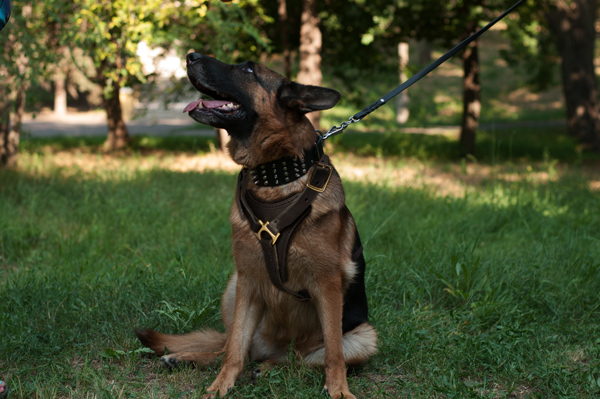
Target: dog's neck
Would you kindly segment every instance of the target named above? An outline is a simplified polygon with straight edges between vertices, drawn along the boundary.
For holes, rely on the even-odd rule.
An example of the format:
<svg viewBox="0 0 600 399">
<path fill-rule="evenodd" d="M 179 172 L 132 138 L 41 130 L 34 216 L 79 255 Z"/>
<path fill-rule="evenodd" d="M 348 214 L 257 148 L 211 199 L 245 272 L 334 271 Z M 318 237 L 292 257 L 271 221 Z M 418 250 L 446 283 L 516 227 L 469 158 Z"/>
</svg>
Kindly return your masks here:
<svg viewBox="0 0 600 399">
<path fill-rule="evenodd" d="M 273 187 L 287 184 L 296 180 L 307 174 L 310 169 L 317 163 L 323 154 L 323 139 L 319 136 L 315 144 L 308 150 L 304 151 L 302 157 L 286 157 L 263 163 L 249 170 L 250 177 L 256 186 L 267 187 Z"/>
</svg>

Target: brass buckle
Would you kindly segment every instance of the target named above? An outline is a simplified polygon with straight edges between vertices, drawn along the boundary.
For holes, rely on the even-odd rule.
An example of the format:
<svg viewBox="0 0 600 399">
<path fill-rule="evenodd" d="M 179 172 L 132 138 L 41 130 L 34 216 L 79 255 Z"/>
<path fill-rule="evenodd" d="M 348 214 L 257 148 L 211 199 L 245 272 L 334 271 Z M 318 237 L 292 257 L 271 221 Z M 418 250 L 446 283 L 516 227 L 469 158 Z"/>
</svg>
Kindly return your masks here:
<svg viewBox="0 0 600 399">
<path fill-rule="evenodd" d="M 310 184 L 310 180 L 311 181 L 313 176 L 316 171 L 316 168 L 313 171 L 308 181 L 307 187 L 319 193 L 324 192 L 328 184 L 331 177 L 333 171 L 333 167 L 330 165 L 325 164 L 321 163 L 317 163 L 317 167 L 320 167 L 329 169 L 329 174 L 327 178 L 327 179 L 322 187 L 317 187 Z"/>
<path fill-rule="evenodd" d="M 275 236 L 268 228 L 269 222 L 264 223 L 260 220 L 258 220 L 258 221 L 262 227 L 260 228 L 258 232 L 255 233 L 259 240 L 262 240 L 261 236 L 262 232 L 266 232 L 271 236 L 272 240 L 272 245 L 276 245 L 275 244 L 280 235 L 278 232 Z"/>
</svg>

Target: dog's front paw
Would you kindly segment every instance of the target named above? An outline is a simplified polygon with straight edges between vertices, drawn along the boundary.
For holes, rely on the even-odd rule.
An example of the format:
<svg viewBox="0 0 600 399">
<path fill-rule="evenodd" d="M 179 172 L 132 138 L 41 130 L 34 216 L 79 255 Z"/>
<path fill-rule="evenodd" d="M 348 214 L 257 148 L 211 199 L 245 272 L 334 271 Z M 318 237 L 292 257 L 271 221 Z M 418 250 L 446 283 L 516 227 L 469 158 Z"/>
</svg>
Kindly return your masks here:
<svg viewBox="0 0 600 399">
<path fill-rule="evenodd" d="M 181 364 L 182 363 L 177 357 L 175 354 L 168 354 L 170 355 L 165 355 L 161 357 L 161 361 L 162 361 L 164 365 L 170 368 L 178 368 Z"/>
<path fill-rule="evenodd" d="M 207 389 L 206 395 L 205 393 L 201 398 L 202 399 L 212 399 L 218 397 L 223 397 L 232 390 L 232 386 L 225 388 L 216 388 L 212 386 Z"/>
<path fill-rule="evenodd" d="M 254 382 L 258 381 L 261 378 L 262 374 L 262 370 L 260 367 L 256 367 L 258 368 L 253 369 L 251 373 L 251 380 Z"/>
<path fill-rule="evenodd" d="M 325 385 L 323 391 L 326 395 L 328 394 L 331 398 L 336 399 L 358 399 L 354 395 L 347 390 L 343 391 L 339 390 L 335 390 L 340 392 L 334 393 L 336 392 L 329 392 L 329 389 Z"/>
</svg>

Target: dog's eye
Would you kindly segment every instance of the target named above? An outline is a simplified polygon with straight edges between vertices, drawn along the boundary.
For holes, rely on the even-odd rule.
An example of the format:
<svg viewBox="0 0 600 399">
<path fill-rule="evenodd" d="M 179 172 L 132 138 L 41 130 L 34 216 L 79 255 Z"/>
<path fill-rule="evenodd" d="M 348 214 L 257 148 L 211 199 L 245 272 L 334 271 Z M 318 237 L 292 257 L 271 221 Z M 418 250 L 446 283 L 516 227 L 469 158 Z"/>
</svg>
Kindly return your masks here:
<svg viewBox="0 0 600 399">
<path fill-rule="evenodd" d="M 242 68 L 242 71 L 249 73 L 254 73 L 253 68 L 249 66 L 246 66 Z"/>
</svg>

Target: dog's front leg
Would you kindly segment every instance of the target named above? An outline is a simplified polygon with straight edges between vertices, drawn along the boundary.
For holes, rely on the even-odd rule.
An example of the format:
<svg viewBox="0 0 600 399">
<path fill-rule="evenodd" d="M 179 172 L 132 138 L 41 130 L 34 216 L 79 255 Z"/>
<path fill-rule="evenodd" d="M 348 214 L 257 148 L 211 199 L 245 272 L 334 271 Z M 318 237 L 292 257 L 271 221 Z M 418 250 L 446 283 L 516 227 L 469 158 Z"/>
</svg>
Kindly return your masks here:
<svg viewBox="0 0 600 399">
<path fill-rule="evenodd" d="M 243 274 L 238 272 L 238 278 L 236 286 L 234 317 L 232 328 L 225 347 L 225 356 L 223 364 L 218 376 L 207 390 L 207 394 L 203 396 L 203 399 L 214 398 L 217 394 L 221 397 L 225 396 L 228 391 L 233 388 L 236 380 L 243 368 L 244 362 L 249 352 L 251 342 L 255 331 L 262 317 L 264 310 L 264 304 L 257 296 L 253 286 L 252 281 L 247 279 Z"/>
<path fill-rule="evenodd" d="M 342 292 L 342 279 L 340 275 L 332 278 L 323 278 L 319 285 L 320 291 L 315 299 L 317 302 L 317 309 L 322 327 L 323 331 L 325 348 L 325 365 L 326 381 L 325 388 L 331 397 L 337 399 L 341 398 L 348 399 L 357 399 L 350 393 L 346 376 L 346 368 L 343 354 L 342 339 L 343 293 Z"/>
</svg>

